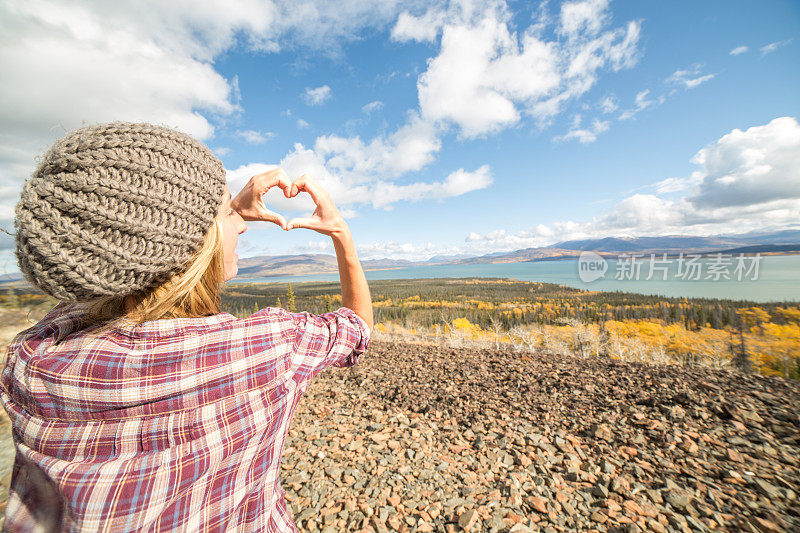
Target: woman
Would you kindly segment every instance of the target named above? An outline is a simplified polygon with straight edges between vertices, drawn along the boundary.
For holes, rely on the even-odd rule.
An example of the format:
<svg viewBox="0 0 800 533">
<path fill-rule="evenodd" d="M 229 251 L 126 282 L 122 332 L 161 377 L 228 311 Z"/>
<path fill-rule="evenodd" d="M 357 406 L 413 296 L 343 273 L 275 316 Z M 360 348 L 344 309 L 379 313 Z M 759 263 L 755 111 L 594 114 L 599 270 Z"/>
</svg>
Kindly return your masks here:
<svg viewBox="0 0 800 533">
<path fill-rule="evenodd" d="M 182 133 L 151 124 L 113 123 L 80 128 L 54 144 L 25 185 L 15 211 L 17 258 L 25 278 L 61 301 L 39 323 L 18 335 L 10 347 L 0 386 L 0 398 L 12 421 L 16 455 L 4 526 L 5 531 L 297 531 L 278 480 L 281 455 L 297 402 L 315 375 L 327 367 L 353 365 L 368 348 L 373 321 L 369 290 L 348 227 L 326 191 L 306 175 L 291 182 L 279 168 L 256 176 L 232 199 L 221 163 L 205 145 Z M 236 241 L 250 220 L 272 221 L 284 229 L 307 228 L 332 237 L 338 260 L 343 307 L 320 315 L 267 307 L 242 320 L 220 310 L 219 288 L 237 273 Z M 263 207 L 260 196 L 277 185 L 288 199 L 307 191 L 318 206 L 312 216 L 288 221 Z"/>
</svg>

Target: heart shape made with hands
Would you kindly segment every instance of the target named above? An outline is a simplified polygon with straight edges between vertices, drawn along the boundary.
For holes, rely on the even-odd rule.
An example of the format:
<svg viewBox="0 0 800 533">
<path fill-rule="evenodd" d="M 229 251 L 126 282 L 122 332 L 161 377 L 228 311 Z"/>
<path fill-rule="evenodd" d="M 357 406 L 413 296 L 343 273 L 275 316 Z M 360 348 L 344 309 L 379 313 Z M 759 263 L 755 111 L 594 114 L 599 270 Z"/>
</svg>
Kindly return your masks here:
<svg viewBox="0 0 800 533">
<path fill-rule="evenodd" d="M 293 182 L 286 185 L 279 183 L 271 184 L 260 196 L 258 202 L 260 205 L 260 212 L 261 218 L 255 219 L 260 221 L 271 222 L 279 226 L 286 231 L 293 229 L 304 229 L 299 224 L 292 225 L 292 223 L 306 220 L 306 216 L 299 218 L 297 217 L 287 221 L 285 216 L 267 207 L 263 197 L 274 188 L 281 188 L 286 199 L 296 198 L 300 193 L 304 193 L 308 194 L 312 204 L 316 208 L 314 212 L 311 216 L 318 215 L 319 207 L 314 203 L 314 199 L 310 192 L 296 187 Z"/>
</svg>

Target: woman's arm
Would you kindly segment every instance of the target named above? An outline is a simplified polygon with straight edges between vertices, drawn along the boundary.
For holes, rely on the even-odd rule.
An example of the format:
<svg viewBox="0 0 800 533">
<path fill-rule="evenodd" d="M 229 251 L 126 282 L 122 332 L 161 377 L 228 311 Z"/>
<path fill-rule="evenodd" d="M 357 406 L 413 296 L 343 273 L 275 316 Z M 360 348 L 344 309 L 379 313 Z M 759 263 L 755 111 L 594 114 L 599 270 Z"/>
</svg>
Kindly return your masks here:
<svg viewBox="0 0 800 533">
<path fill-rule="evenodd" d="M 372 331 L 374 320 L 369 288 L 357 254 L 350 229 L 328 193 L 311 176 L 303 175 L 292 183 L 287 195 L 290 199 L 303 191 L 309 193 L 317 207 L 311 217 L 295 218 L 289 221 L 286 226 L 286 231 L 300 227 L 310 229 L 331 237 L 336 253 L 342 291 L 343 306 L 351 309 L 364 320 Z"/>
<path fill-rule="evenodd" d="M 373 328 L 373 312 L 369 287 L 362 267 L 358 258 L 350 228 L 345 225 L 343 229 L 331 234 L 337 258 L 342 294 L 343 306 L 350 308 L 366 322 L 371 332 Z"/>
</svg>

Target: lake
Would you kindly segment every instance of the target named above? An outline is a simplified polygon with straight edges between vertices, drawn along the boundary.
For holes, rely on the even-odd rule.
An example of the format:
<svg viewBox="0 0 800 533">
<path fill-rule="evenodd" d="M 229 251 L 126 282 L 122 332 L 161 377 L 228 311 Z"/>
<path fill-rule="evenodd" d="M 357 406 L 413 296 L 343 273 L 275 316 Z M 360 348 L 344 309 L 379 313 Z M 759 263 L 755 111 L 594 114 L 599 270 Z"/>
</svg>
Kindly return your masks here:
<svg viewBox="0 0 800 533">
<path fill-rule="evenodd" d="M 677 257 L 665 259 L 657 254 L 654 258 L 650 256 L 629 260 L 607 260 L 605 276 L 594 281 L 581 281 L 578 260 L 560 260 L 497 264 L 423 266 L 385 270 L 364 271 L 368 280 L 423 278 L 449 278 L 494 277 L 561 284 L 582 289 L 600 291 L 619 291 L 677 297 L 691 297 L 745 300 L 760 302 L 800 302 L 800 255 L 786 255 L 751 257 L 725 256 L 685 260 L 681 263 Z M 281 276 L 257 278 L 234 278 L 231 282 L 276 282 L 339 281 L 338 273 L 291 276 Z M 584 268 L 584 279 L 592 273 Z M 582 260 L 583 267 L 587 267 L 587 261 Z"/>
</svg>

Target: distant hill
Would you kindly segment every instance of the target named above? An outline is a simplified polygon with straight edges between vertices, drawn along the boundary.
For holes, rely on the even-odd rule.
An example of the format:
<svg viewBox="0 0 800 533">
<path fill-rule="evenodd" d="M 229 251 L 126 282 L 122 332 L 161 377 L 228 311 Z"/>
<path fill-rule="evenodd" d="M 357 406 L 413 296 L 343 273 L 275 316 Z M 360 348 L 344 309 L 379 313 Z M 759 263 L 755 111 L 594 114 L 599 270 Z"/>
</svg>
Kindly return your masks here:
<svg viewBox="0 0 800 533">
<path fill-rule="evenodd" d="M 676 235 L 652 237 L 611 237 L 595 239 L 563 241 L 548 246 L 527 248 L 506 252 L 494 252 L 478 256 L 463 254 L 434 256 L 424 261 L 385 258 L 375 259 L 363 259 L 361 263 L 365 270 L 378 270 L 437 265 L 490 264 L 569 259 L 577 258 L 582 251 L 593 251 L 608 258 L 630 253 L 661 253 L 676 254 L 681 252 L 690 253 L 800 253 L 800 229 L 790 229 L 770 232 L 751 232 L 742 234 L 720 235 L 703 237 Z M 338 269 L 336 257 L 331 254 L 298 254 L 296 255 L 259 256 L 239 259 L 238 280 L 309 274 L 336 273 Z M 0 275 L 0 285 L 27 285 L 19 273 Z"/>
<path fill-rule="evenodd" d="M 751 254 L 755 253 L 768 254 L 774 254 L 793 253 L 800 252 L 800 244 L 784 244 L 776 245 L 764 244 L 762 245 L 754 245 L 735 248 L 727 250 L 723 250 L 715 252 L 704 252 L 708 254 L 722 253 L 727 254 Z"/>
<path fill-rule="evenodd" d="M 721 237 L 669 236 L 655 237 L 608 238 L 588 240 L 578 240 L 561 242 L 550 246 L 554 248 L 582 251 L 609 252 L 640 252 L 644 251 L 655 252 L 667 252 L 679 250 L 685 251 L 737 246 L 742 242 Z"/>
<path fill-rule="evenodd" d="M 626 237 L 617 238 L 613 237 L 599 239 L 565 241 L 548 246 L 552 248 L 574 250 L 579 251 L 612 252 L 648 252 L 652 253 L 682 251 L 718 251 L 736 248 L 746 245 L 781 245 L 800 244 L 800 230 L 785 230 L 771 233 L 753 233 L 734 235 L 725 235 L 704 237 L 690 236 Z"/>
<path fill-rule="evenodd" d="M 790 229 L 769 233 L 753 232 L 725 237 L 728 239 L 742 244 L 800 244 L 800 230 L 794 229 Z"/>
</svg>

